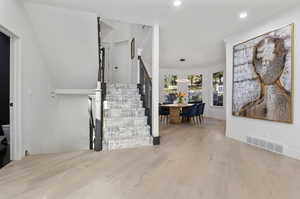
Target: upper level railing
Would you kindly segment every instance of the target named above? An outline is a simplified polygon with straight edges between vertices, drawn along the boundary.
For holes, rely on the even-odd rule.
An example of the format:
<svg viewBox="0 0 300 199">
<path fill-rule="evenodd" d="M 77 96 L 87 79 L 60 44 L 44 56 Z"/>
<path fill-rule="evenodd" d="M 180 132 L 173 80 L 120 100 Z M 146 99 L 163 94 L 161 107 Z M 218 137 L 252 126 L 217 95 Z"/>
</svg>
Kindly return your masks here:
<svg viewBox="0 0 300 199">
<path fill-rule="evenodd" d="M 141 56 L 138 57 L 139 63 L 139 82 L 138 86 L 140 95 L 141 93 L 141 98 L 143 102 L 143 106 L 145 109 L 145 113 L 148 119 L 148 121 L 147 122 L 150 127 L 150 132 L 152 136 L 152 80 L 146 68 Z"/>
</svg>

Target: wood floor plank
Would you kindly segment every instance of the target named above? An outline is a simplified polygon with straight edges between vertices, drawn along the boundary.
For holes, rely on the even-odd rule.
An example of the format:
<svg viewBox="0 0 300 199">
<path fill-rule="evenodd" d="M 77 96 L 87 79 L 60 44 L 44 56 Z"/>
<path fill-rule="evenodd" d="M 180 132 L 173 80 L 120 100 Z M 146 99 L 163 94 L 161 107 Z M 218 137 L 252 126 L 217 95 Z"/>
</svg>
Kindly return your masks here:
<svg viewBox="0 0 300 199">
<path fill-rule="evenodd" d="M 300 161 L 275 154 L 235 141 L 224 136 L 225 122 L 211 119 L 206 119 L 205 124 L 198 126 L 189 124 L 173 125 L 161 124 L 161 146 L 146 147 L 135 149 L 128 149 L 110 152 L 81 151 L 68 153 L 28 156 L 24 160 L 13 162 L 0 171 L 0 199 L 18 198 L 23 199 L 89 199 L 98 198 L 121 199 L 225 199 L 299 199 L 300 191 Z"/>
</svg>

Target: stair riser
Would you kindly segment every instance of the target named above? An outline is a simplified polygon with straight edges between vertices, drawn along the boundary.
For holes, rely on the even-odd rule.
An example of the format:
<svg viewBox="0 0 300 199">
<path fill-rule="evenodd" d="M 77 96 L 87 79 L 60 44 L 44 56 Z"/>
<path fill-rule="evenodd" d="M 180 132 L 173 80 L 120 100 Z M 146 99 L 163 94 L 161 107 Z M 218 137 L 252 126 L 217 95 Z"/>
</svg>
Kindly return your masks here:
<svg viewBox="0 0 300 199">
<path fill-rule="evenodd" d="M 134 148 L 142 146 L 151 146 L 152 144 L 152 139 L 151 137 L 147 137 L 143 139 L 137 139 L 131 140 L 133 139 L 127 140 L 112 140 L 103 143 L 103 149 L 108 151 L 113 150 L 129 148 Z"/>
<path fill-rule="evenodd" d="M 108 94 L 110 95 L 106 95 L 106 99 L 107 101 L 111 101 L 115 99 L 124 99 L 133 100 L 137 99 L 141 100 L 141 95 L 139 94 L 129 94 L 125 95 L 119 94 Z"/>
<path fill-rule="evenodd" d="M 108 101 L 107 99 L 107 104 L 117 104 L 121 105 L 126 104 L 124 105 L 129 104 L 142 104 L 141 100 L 139 99 L 133 99 L 135 100 L 129 99 L 109 99 Z"/>
<path fill-rule="evenodd" d="M 107 89 L 137 89 L 137 85 L 133 84 L 107 84 Z"/>
<path fill-rule="evenodd" d="M 104 116 L 108 118 L 119 117 L 119 116 L 124 117 L 140 117 L 144 116 L 144 113 L 136 112 L 138 113 L 129 113 L 115 114 L 110 114 L 106 113 Z"/>
<path fill-rule="evenodd" d="M 147 124 L 147 120 L 124 120 L 120 119 L 122 120 L 112 121 L 104 121 L 104 127 L 107 128 L 124 127 L 145 127 Z"/>
<path fill-rule="evenodd" d="M 104 115 L 105 118 L 122 117 L 141 117 L 145 116 L 145 110 L 141 110 L 137 109 L 138 110 L 122 109 L 108 109 L 110 110 L 105 110 Z"/>
<path fill-rule="evenodd" d="M 143 106 L 139 104 L 137 105 L 128 105 L 124 106 L 120 105 L 112 105 L 108 106 L 108 109 L 120 109 L 124 108 L 125 109 L 136 109 L 143 108 Z"/>
<path fill-rule="evenodd" d="M 143 104 L 142 102 L 132 103 L 122 103 L 112 102 L 108 102 L 107 105 L 107 109 L 123 109 L 121 108 L 129 109 L 134 109 L 143 108 Z"/>
<path fill-rule="evenodd" d="M 149 131 L 145 131 L 147 132 L 140 133 L 140 132 L 137 134 L 133 132 L 121 134 L 108 134 L 108 133 L 103 137 L 104 141 L 115 140 L 119 140 L 131 138 L 134 139 L 140 137 L 149 137 Z"/>
<path fill-rule="evenodd" d="M 105 127 L 104 129 L 104 133 L 108 135 L 129 134 L 131 133 L 137 135 L 144 135 L 146 131 L 147 132 L 150 133 L 150 129 L 149 126 L 143 126 L 137 127 L 139 126 L 135 126 L 133 127 Z"/>
<path fill-rule="evenodd" d="M 112 113 L 119 114 L 131 112 L 130 113 L 140 112 L 144 113 L 145 112 L 145 108 L 131 108 L 121 107 L 123 108 L 118 108 L 112 109 L 114 108 L 106 109 L 103 111 L 106 113 Z"/>
<path fill-rule="evenodd" d="M 126 92 L 124 93 L 129 92 L 133 92 L 137 93 L 140 91 L 136 88 L 131 88 L 123 89 L 113 88 L 109 88 L 108 87 L 107 92 L 112 93 L 116 93 L 123 92 L 121 93 Z"/>
<path fill-rule="evenodd" d="M 138 92 L 131 92 L 125 91 L 121 91 L 119 92 L 107 92 L 107 96 L 120 96 L 118 95 L 127 96 L 125 95 L 130 96 L 128 95 L 133 96 L 131 95 L 136 96 L 140 95 L 139 94 Z"/>
</svg>

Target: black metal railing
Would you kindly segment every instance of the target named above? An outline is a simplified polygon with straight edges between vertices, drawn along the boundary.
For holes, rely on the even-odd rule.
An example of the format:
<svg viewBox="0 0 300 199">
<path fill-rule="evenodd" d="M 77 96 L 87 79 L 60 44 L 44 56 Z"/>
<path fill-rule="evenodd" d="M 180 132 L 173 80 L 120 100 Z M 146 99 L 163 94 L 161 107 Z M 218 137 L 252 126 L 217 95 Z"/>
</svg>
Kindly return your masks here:
<svg viewBox="0 0 300 199">
<path fill-rule="evenodd" d="M 93 98 L 91 97 L 89 97 L 89 149 L 92 150 L 94 149 L 94 143 L 95 127 L 95 121 L 93 111 Z"/>
<path fill-rule="evenodd" d="M 143 102 L 143 106 L 145 109 L 145 113 L 148 119 L 148 121 L 147 122 L 150 127 L 150 133 L 152 136 L 152 80 L 146 68 L 141 56 L 138 57 L 139 61 L 139 73 L 140 71 L 139 78 L 139 82 L 138 86 L 140 95 L 141 95 L 141 99 Z"/>
<path fill-rule="evenodd" d="M 96 82 L 100 83 L 100 93 L 101 91 L 100 98 L 100 107 L 96 105 L 96 108 L 100 109 L 100 119 L 99 117 L 98 119 L 96 115 L 96 121 L 94 126 L 94 130 L 95 134 L 93 142 L 94 150 L 97 151 L 102 151 L 103 147 L 102 145 L 103 143 L 103 135 L 104 119 L 103 121 L 104 115 L 104 106 L 103 106 L 106 96 L 106 92 L 105 73 L 105 48 L 102 48 L 101 43 L 101 22 L 100 17 L 97 18 L 98 24 L 97 23 L 98 31 L 98 50 L 99 62 L 98 77 L 98 81 Z"/>
<path fill-rule="evenodd" d="M 103 148 L 102 144 L 103 144 L 102 140 L 103 141 L 104 117 L 104 102 L 106 99 L 106 90 L 105 73 L 105 48 L 101 48 L 100 50 L 101 64 L 101 81 L 100 79 L 101 85 L 101 107 L 100 114 L 101 118 L 100 120 L 101 124 L 100 128 L 101 134 L 101 145 L 100 150 L 101 152 Z"/>
</svg>

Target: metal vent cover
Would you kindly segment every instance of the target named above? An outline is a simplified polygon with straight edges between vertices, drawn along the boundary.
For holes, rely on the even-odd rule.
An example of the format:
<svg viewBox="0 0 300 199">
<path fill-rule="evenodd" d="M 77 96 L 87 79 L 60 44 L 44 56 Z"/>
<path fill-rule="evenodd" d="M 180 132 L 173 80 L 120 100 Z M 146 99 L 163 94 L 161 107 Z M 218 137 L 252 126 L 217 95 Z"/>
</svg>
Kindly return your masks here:
<svg viewBox="0 0 300 199">
<path fill-rule="evenodd" d="M 264 149 L 268 151 L 274 152 L 277 153 L 282 154 L 284 149 L 283 145 L 272 142 L 257 138 L 249 136 L 246 137 L 246 142 L 251 145 L 254 146 Z"/>
</svg>

